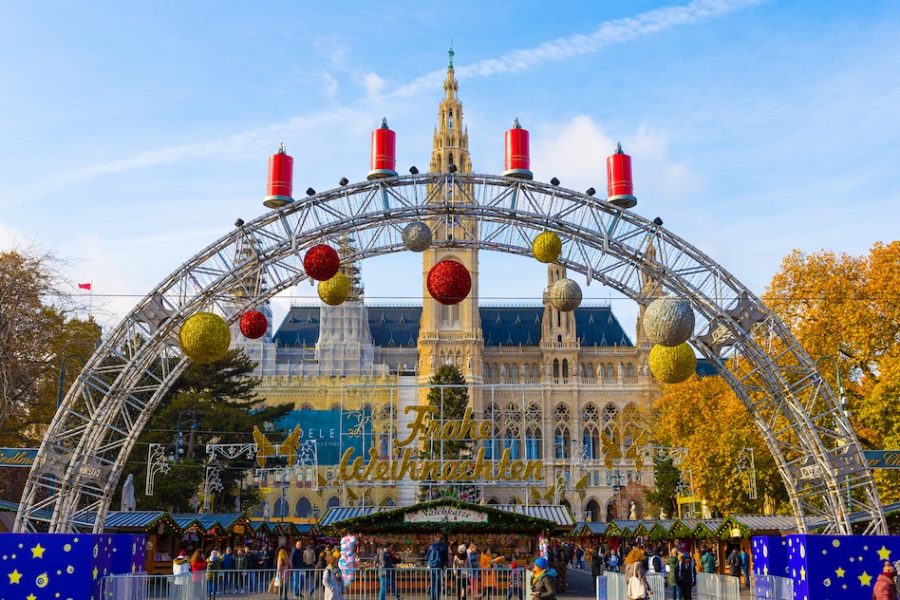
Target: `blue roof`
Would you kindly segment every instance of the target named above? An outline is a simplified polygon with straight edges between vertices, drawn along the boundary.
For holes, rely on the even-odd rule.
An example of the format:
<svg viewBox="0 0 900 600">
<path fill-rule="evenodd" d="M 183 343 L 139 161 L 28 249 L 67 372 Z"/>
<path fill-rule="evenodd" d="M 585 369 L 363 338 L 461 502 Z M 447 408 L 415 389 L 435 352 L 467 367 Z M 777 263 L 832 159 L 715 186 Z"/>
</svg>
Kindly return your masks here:
<svg viewBox="0 0 900 600">
<path fill-rule="evenodd" d="M 480 308 L 483 335 L 486 346 L 539 346 L 541 335 L 541 322 L 544 310 L 543 305 L 529 306 L 484 306 Z M 368 311 L 369 327 L 376 347 L 416 347 L 422 312 L 421 306 L 369 306 Z M 575 310 L 576 332 L 582 346 L 633 346 L 632 342 L 608 306 L 582 307 Z M 315 346 L 318 339 L 320 319 L 320 306 L 296 306 L 291 308 L 274 336 L 276 343 L 280 346 Z"/>
</svg>

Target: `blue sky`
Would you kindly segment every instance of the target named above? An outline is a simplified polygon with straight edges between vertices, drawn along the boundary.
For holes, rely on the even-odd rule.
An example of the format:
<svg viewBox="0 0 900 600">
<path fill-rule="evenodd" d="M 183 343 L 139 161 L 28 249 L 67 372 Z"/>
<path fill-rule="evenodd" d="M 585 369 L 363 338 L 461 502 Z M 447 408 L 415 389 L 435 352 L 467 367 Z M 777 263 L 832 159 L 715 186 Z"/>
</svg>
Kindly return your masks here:
<svg viewBox="0 0 900 600">
<path fill-rule="evenodd" d="M 68 261 L 63 274 L 73 281 L 94 281 L 94 307 L 109 324 L 187 258 L 230 229 L 235 218 L 261 214 L 267 157 L 282 139 L 295 159 L 295 188 L 329 189 L 342 176 L 361 181 L 368 168 L 368 133 L 385 115 L 398 133 L 398 164 L 427 166 L 449 42 L 453 41 L 475 171 L 495 173 L 502 169 L 502 133 L 516 115 L 532 133 L 532 165 L 538 180 L 557 176 L 567 188 L 605 187 L 604 157 L 618 139 L 633 156 L 639 213 L 664 218 L 666 226 L 706 252 L 760 293 L 784 256 L 794 248 L 864 253 L 875 241 L 896 239 L 900 198 L 900 5 L 890 2 L 847 3 L 686 0 L 670 2 L 555 2 L 351 3 L 3 2 L 0 11 L 0 248 L 38 246 Z M 481 294 L 499 301 L 538 301 L 546 276 L 535 261 L 483 254 Z M 409 254 L 373 259 L 362 266 L 368 296 L 378 303 L 399 296 L 410 303 L 421 290 L 419 259 Z M 613 302 L 628 331 L 635 312 L 631 302 Z M 593 285 L 585 296 L 606 297 L 609 292 Z M 303 285 L 296 294 L 310 297 L 315 290 Z"/>
</svg>

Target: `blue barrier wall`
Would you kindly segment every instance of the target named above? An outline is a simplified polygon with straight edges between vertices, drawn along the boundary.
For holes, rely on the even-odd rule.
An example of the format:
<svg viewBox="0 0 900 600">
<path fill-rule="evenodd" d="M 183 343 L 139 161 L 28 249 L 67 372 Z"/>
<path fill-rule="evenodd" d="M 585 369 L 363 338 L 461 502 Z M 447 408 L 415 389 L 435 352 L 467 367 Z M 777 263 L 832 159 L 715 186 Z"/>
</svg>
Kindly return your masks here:
<svg viewBox="0 0 900 600">
<path fill-rule="evenodd" d="M 22 534 L 2 533 L 0 537 L 0 598 L 26 598 L 32 595 L 37 599 L 84 600 L 97 600 L 100 595 L 100 581 L 105 575 L 140 571 L 144 571 L 145 545 L 146 539 L 145 535 L 119 534 Z"/>
</svg>

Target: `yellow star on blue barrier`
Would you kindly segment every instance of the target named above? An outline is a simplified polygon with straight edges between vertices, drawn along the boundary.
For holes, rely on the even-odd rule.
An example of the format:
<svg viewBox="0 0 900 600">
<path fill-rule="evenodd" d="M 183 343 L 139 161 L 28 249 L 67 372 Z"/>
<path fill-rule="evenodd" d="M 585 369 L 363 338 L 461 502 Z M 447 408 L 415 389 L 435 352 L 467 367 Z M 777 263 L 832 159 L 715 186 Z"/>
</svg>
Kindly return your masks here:
<svg viewBox="0 0 900 600">
<path fill-rule="evenodd" d="M 843 578 L 845 574 L 845 570 L 844 569 L 839 567 L 835 571 L 837 577 L 839 578 Z"/>
<path fill-rule="evenodd" d="M 98 576 L 98 570 L 95 566 L 92 572 L 93 579 L 96 580 Z"/>
<path fill-rule="evenodd" d="M 14 568 L 14 572 L 8 573 L 9 583 L 12 584 L 19 584 L 22 577 L 22 574 L 15 569 Z"/>
<path fill-rule="evenodd" d="M 860 579 L 861 586 L 870 586 L 871 582 L 872 576 L 866 573 L 868 572 L 864 571 L 863 571 L 862 575 L 858 576 L 859 581 Z"/>
<path fill-rule="evenodd" d="M 29 594 L 26 598 L 26 600 L 37 600 L 36 596 L 33 594 Z"/>
<path fill-rule="evenodd" d="M 888 549 L 883 545 L 880 550 L 877 551 L 878 556 L 879 554 L 880 559 L 885 561 L 889 560 L 891 554 L 891 550 Z"/>
<path fill-rule="evenodd" d="M 35 547 L 31 548 L 32 556 L 34 558 L 43 558 L 43 555 L 46 549 L 44 548 L 38 543 Z"/>
</svg>

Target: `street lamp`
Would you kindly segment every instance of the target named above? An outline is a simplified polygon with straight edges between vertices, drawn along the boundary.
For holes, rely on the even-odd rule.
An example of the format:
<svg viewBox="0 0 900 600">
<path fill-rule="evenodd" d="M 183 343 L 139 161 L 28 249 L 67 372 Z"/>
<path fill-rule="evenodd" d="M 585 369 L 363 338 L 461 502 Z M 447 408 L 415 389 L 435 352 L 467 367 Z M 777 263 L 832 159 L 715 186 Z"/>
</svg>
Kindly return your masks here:
<svg viewBox="0 0 900 600">
<path fill-rule="evenodd" d="M 192 419 L 191 431 L 196 432 L 199 426 L 197 417 L 198 415 L 197 411 L 191 410 L 183 410 L 178 413 L 176 428 L 176 434 L 175 451 L 173 456 L 170 456 L 172 462 L 180 462 L 182 458 L 182 451 L 181 447 L 183 438 L 181 429 L 182 419 L 184 415 L 190 415 Z"/>
<path fill-rule="evenodd" d="M 83 355 L 78 353 L 70 353 L 63 357 L 60 362 L 58 379 L 57 384 L 57 395 L 56 406 L 58 410 L 63 400 L 63 391 L 66 369 L 66 363 L 72 359 L 78 359 L 81 363 L 82 367 L 87 363 Z"/>
</svg>

